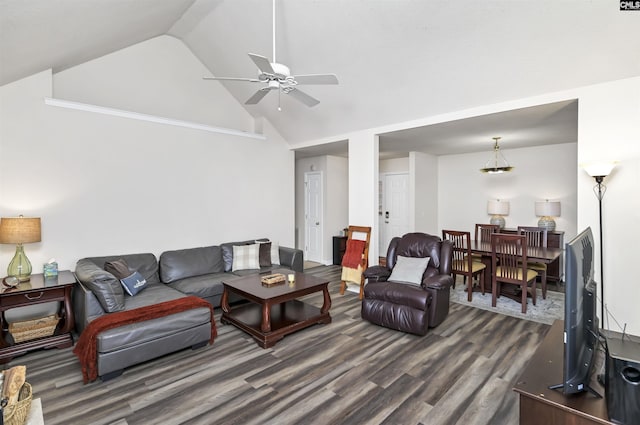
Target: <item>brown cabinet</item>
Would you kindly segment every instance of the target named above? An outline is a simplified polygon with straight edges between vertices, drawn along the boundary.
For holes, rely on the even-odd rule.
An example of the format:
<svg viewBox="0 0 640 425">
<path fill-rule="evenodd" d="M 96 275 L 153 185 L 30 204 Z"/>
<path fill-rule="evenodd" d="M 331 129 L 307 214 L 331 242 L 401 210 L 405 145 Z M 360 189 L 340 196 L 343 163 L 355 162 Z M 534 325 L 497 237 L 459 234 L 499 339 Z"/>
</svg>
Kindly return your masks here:
<svg viewBox="0 0 640 425">
<path fill-rule="evenodd" d="M 347 238 L 346 236 L 333 236 L 333 265 L 341 265 L 344 254 L 346 250 Z"/>
<path fill-rule="evenodd" d="M 564 267 L 563 254 L 561 254 L 558 259 L 550 263 L 549 264 L 547 270 L 547 280 L 556 284 L 564 279 Z M 564 231 L 552 231 L 547 233 L 547 243 L 548 247 L 555 248 L 564 249 Z M 501 230 L 502 233 L 517 234 L 517 228 L 505 228 Z"/>
</svg>

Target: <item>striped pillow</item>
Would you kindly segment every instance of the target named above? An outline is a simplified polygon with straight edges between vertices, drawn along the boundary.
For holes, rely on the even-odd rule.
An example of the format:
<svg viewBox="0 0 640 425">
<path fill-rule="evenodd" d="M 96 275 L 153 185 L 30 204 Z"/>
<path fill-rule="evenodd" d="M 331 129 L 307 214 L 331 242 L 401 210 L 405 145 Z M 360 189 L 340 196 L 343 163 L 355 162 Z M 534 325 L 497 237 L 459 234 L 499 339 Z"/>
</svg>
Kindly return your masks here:
<svg viewBox="0 0 640 425">
<path fill-rule="evenodd" d="M 251 244 L 253 245 L 233 246 L 233 256 L 232 271 L 251 269 L 260 269 L 259 256 L 259 244 Z"/>
</svg>

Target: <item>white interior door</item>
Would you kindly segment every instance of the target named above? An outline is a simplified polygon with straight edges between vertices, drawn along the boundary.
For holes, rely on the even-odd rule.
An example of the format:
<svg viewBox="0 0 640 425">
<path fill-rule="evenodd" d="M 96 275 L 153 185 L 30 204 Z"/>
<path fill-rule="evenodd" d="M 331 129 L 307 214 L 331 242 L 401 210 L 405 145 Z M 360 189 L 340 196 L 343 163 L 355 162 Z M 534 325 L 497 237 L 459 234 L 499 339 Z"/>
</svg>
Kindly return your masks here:
<svg viewBox="0 0 640 425">
<path fill-rule="evenodd" d="M 397 236 L 401 236 L 409 232 L 409 177 L 408 173 L 397 173 L 392 174 L 385 174 L 383 178 L 383 207 L 382 216 L 383 230 L 381 240 L 380 255 L 386 255 L 387 249 L 392 238 Z"/>
<path fill-rule="evenodd" d="M 322 172 L 307 172 L 305 175 L 305 243 L 304 258 L 310 261 L 323 262 L 323 203 Z"/>
</svg>

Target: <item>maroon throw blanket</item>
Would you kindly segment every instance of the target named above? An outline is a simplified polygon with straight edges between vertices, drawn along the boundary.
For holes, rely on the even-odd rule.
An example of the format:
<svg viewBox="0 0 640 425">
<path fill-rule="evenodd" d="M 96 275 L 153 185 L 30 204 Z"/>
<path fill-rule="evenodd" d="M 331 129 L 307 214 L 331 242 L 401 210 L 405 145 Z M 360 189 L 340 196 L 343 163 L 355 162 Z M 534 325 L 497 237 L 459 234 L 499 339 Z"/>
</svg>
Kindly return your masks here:
<svg viewBox="0 0 640 425">
<path fill-rule="evenodd" d="M 214 338 L 218 335 L 214 318 L 213 306 L 208 302 L 196 296 L 189 296 L 135 309 L 108 314 L 91 321 L 81 334 L 73 353 L 78 357 L 82 367 L 84 384 L 96 380 L 98 375 L 97 366 L 97 338 L 99 333 L 114 328 L 138 322 L 161 317 L 195 308 L 204 307 L 209 308 L 211 317 L 211 333 L 209 344 L 213 344 Z"/>
<path fill-rule="evenodd" d="M 362 240 L 352 239 L 347 240 L 346 250 L 342 262 L 342 266 L 350 268 L 355 269 L 361 264 L 366 242 Z"/>
</svg>

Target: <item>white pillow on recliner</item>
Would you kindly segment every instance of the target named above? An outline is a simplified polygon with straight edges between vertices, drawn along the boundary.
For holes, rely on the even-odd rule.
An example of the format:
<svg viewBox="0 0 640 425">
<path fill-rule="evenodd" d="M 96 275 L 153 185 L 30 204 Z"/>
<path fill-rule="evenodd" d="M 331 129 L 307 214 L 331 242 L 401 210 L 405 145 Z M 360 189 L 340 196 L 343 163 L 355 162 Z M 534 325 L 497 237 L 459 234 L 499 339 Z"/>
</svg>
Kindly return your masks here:
<svg viewBox="0 0 640 425">
<path fill-rule="evenodd" d="M 392 274 L 387 280 L 390 281 L 408 283 L 416 285 L 420 285 L 422 281 L 422 277 L 427 267 L 430 260 L 430 257 L 421 258 L 397 256 L 396 263 L 392 270 Z"/>
</svg>

